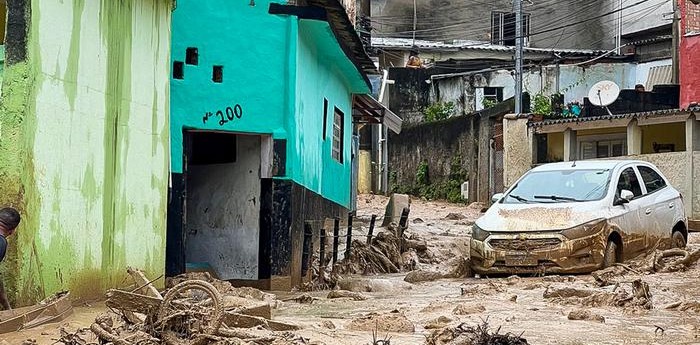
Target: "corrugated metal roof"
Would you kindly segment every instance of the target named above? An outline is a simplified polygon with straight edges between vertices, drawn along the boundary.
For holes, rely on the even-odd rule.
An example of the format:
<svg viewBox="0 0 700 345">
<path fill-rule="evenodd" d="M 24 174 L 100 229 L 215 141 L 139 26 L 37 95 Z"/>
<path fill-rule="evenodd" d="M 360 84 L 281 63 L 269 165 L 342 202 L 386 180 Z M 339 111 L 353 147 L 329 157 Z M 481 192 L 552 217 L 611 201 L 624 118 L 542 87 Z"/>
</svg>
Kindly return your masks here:
<svg viewBox="0 0 700 345">
<path fill-rule="evenodd" d="M 531 122 L 527 123 L 529 127 L 540 127 L 550 125 L 568 123 L 575 123 L 596 121 L 605 120 L 611 120 L 627 118 L 640 118 L 642 117 L 647 118 L 660 117 L 692 112 L 700 112 L 700 106 L 696 107 L 692 107 L 685 109 L 667 109 L 643 112 L 599 116 L 583 117 L 571 117 L 556 119 L 550 119 L 541 121 Z"/>
<path fill-rule="evenodd" d="M 372 37 L 372 46 L 380 48 L 390 48 L 408 50 L 417 48 L 424 50 L 481 50 L 510 52 L 516 49 L 513 47 L 493 44 L 485 41 L 461 40 L 456 40 L 452 43 L 448 43 L 437 41 L 415 40 L 415 45 L 413 39 L 382 37 Z M 606 51 L 581 49 L 552 49 L 525 47 L 524 52 L 547 53 L 557 53 L 587 55 L 601 55 L 608 52 Z"/>
<path fill-rule="evenodd" d="M 671 84 L 672 80 L 672 73 L 673 75 L 672 65 L 667 65 L 663 66 L 655 66 L 650 69 L 649 73 L 645 87 L 651 89 L 656 85 Z"/>
</svg>

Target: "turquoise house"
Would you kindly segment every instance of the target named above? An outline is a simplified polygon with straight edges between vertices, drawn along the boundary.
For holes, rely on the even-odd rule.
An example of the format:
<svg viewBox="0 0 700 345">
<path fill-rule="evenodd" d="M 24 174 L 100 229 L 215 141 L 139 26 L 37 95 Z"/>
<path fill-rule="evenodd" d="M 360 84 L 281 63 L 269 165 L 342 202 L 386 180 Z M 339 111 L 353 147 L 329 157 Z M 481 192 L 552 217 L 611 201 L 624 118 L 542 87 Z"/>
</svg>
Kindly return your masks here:
<svg viewBox="0 0 700 345">
<path fill-rule="evenodd" d="M 286 5 L 286 1 L 179 0 L 173 14 L 172 34 L 171 125 L 171 184 L 169 200 L 166 272 L 173 275 L 189 270 L 209 270 L 222 279 L 263 288 L 286 289 L 301 283 L 305 220 L 316 224 L 328 217 L 346 217 L 353 207 L 354 136 L 360 124 L 381 122 L 385 110 L 368 95 L 372 92 L 366 73 L 375 69 L 341 4 L 336 0 L 307 1 L 307 6 Z"/>
</svg>

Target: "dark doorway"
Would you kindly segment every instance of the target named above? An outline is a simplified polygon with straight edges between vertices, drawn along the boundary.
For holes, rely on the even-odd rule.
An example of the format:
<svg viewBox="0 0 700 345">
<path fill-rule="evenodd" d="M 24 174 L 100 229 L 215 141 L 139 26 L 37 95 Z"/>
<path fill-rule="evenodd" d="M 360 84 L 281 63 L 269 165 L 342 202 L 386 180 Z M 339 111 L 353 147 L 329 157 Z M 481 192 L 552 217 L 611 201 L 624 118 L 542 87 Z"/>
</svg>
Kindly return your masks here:
<svg viewBox="0 0 700 345">
<path fill-rule="evenodd" d="M 180 251 L 170 248 L 176 241 L 168 240 L 168 267 L 175 266 L 174 262 L 183 262 L 185 271 L 206 271 L 223 280 L 259 280 L 259 254 L 261 233 L 260 229 L 261 187 L 261 136 L 205 131 L 186 131 L 184 135 L 184 165 L 181 179 L 181 205 L 175 205 L 177 196 L 174 180 L 170 210 L 180 209 L 180 217 L 169 217 L 168 235 L 181 239 Z M 177 234 L 177 224 L 170 224 L 173 218 L 179 219 L 180 229 Z"/>
</svg>

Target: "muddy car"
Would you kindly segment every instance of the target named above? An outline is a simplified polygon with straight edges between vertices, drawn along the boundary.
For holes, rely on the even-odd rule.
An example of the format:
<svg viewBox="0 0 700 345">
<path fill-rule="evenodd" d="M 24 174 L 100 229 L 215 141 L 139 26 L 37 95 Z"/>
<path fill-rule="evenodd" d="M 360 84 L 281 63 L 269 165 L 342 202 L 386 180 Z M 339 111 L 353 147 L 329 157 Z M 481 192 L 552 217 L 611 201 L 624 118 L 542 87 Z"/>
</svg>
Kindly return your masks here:
<svg viewBox="0 0 700 345">
<path fill-rule="evenodd" d="M 606 161 L 558 162 L 539 166 L 526 173 L 505 193 L 494 195 L 493 204 L 473 226 L 470 253 L 473 273 L 483 274 L 558 273 L 585 273 L 629 259 L 657 247 L 685 247 L 687 239 L 687 223 L 682 196 L 653 164 L 639 161 Z"/>
</svg>

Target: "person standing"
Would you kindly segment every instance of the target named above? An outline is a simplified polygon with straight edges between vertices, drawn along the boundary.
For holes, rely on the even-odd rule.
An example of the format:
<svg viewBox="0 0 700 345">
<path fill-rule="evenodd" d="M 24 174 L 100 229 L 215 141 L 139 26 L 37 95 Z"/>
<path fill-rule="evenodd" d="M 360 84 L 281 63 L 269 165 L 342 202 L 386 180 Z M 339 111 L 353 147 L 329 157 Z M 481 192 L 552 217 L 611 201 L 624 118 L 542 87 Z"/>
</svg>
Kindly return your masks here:
<svg viewBox="0 0 700 345">
<path fill-rule="evenodd" d="M 21 219 L 18 211 L 13 208 L 4 208 L 0 210 L 0 264 L 4 260 L 8 245 L 7 238 L 13 234 L 19 224 Z M 7 298 L 2 279 L 0 275 L 0 306 L 5 310 L 11 310 L 11 307 Z"/>
</svg>

